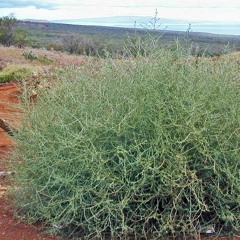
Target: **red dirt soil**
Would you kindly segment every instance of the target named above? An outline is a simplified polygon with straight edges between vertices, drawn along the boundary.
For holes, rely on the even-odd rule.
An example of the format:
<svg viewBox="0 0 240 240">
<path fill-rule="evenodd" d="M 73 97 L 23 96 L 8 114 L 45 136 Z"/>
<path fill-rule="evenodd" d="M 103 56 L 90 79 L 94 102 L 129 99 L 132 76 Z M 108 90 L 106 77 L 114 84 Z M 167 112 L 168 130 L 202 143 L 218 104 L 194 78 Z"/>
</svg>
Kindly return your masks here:
<svg viewBox="0 0 240 240">
<path fill-rule="evenodd" d="M 8 187 L 7 180 L 7 176 L 0 176 L 0 240 L 55 240 L 58 238 L 54 236 L 46 236 L 41 232 L 40 228 L 27 224 L 21 222 L 14 217 L 14 210 L 11 206 L 11 201 L 7 197 L 6 191 Z M 18 118 L 16 115 L 19 111 L 16 106 L 18 101 L 17 96 L 20 92 L 19 88 L 17 87 L 16 83 L 8 83 L 6 84 L 0 84 L 0 118 L 4 119 L 12 126 L 17 126 L 19 122 Z M 6 132 L 0 128 L 0 172 L 4 172 L 8 170 L 7 154 L 13 143 Z"/>
</svg>

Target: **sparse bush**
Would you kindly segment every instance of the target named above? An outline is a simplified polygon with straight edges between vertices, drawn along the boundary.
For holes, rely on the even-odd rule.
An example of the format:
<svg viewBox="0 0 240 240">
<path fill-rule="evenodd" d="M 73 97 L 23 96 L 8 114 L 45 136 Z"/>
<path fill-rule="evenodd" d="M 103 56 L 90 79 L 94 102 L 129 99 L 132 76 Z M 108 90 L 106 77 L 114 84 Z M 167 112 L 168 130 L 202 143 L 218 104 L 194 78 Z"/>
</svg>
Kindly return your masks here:
<svg viewBox="0 0 240 240">
<path fill-rule="evenodd" d="M 52 42 L 47 45 L 47 50 L 53 51 L 51 50 L 58 51 L 62 51 L 63 49 L 63 45 L 60 43 Z"/>
<path fill-rule="evenodd" d="M 62 46 L 63 44 L 63 50 L 64 50 L 72 54 L 86 55 L 89 56 L 96 56 L 100 55 L 101 56 L 104 51 L 104 45 L 103 47 L 100 43 L 89 38 L 84 36 L 67 36 L 63 38 Z"/>
<path fill-rule="evenodd" d="M 199 58 L 197 64 L 186 62 L 181 54 L 163 49 L 147 57 L 125 60 L 105 60 L 100 64 L 84 66 L 80 68 L 72 67 L 59 70 L 51 89 L 38 92 L 38 101 L 31 108 L 27 106 L 24 110 L 28 113 L 28 117 L 14 137 L 17 143 L 13 157 L 17 161 L 21 159 L 21 164 L 16 164 L 15 184 L 19 187 L 14 191 L 17 206 L 29 221 L 45 221 L 47 226 L 56 232 L 67 235 L 77 234 L 84 235 L 86 239 L 107 236 L 112 239 L 120 238 L 127 239 L 131 237 L 149 239 L 170 236 L 186 236 L 199 234 L 207 226 L 212 225 L 216 231 L 240 233 L 240 178 L 239 174 L 240 160 L 239 150 L 240 134 L 240 90 L 238 65 L 227 57 L 223 60 L 213 63 L 205 58 Z"/>
</svg>

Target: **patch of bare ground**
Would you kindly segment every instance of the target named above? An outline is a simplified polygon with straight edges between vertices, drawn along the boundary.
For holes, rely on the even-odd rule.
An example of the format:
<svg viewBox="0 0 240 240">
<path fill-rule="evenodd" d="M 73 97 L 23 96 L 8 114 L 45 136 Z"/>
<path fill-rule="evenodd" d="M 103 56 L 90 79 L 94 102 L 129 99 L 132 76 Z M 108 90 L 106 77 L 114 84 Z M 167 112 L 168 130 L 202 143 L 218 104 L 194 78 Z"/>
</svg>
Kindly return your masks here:
<svg viewBox="0 0 240 240">
<path fill-rule="evenodd" d="M 26 48 L 25 49 L 13 47 L 4 47 L 0 45 L 0 62 L 4 65 L 13 64 L 29 64 L 37 66 L 44 66 L 42 65 L 49 66 L 56 66 L 77 65 L 81 65 L 84 59 L 84 57 L 76 55 L 70 55 L 59 52 L 52 51 L 48 51 L 44 49 L 40 49 Z M 27 50 L 31 51 L 38 56 L 38 58 L 34 60 L 25 59 L 24 55 L 23 57 L 23 52 Z"/>
</svg>

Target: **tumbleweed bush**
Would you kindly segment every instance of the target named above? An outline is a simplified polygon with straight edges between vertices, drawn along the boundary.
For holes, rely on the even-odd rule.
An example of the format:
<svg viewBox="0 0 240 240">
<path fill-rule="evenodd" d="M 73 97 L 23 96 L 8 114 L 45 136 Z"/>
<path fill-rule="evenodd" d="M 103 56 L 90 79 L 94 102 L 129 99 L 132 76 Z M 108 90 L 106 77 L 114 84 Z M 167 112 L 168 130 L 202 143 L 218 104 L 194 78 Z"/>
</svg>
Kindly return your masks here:
<svg viewBox="0 0 240 240">
<path fill-rule="evenodd" d="M 56 78 L 50 89 L 40 91 L 37 101 L 31 106 L 25 102 L 24 109 L 28 118 L 15 135 L 17 143 L 13 154 L 15 160 L 22 159 L 16 164 L 15 187 L 14 196 L 21 213 L 30 221 L 44 221 L 49 228 L 56 232 L 71 236 L 76 234 L 89 239 L 96 237 L 127 238 L 131 236 L 137 238 L 154 239 L 165 236 L 182 236 L 195 235 L 203 231 L 204 227 L 213 226 L 216 232 L 239 233 L 240 207 L 239 150 L 240 136 L 240 99 L 239 64 L 228 55 L 216 61 L 204 58 L 193 59 L 163 49 L 146 57 L 122 59 L 106 59 L 98 64 L 90 62 L 81 67 L 68 67 L 57 71 Z"/>
</svg>

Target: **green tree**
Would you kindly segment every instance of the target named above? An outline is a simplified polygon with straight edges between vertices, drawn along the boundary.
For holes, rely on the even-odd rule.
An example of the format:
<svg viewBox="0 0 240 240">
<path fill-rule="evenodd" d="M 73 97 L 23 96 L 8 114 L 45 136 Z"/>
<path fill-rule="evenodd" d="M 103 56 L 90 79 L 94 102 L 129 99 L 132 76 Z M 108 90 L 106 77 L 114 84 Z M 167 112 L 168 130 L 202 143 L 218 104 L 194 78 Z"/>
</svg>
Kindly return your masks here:
<svg viewBox="0 0 240 240">
<path fill-rule="evenodd" d="M 14 34 L 14 44 L 20 46 L 26 45 L 30 43 L 30 41 L 28 37 L 28 31 L 26 29 L 20 28 L 19 27 L 15 29 Z"/>
<path fill-rule="evenodd" d="M 12 12 L 9 16 L 5 16 L 1 18 L 0 19 L 0 43 L 8 47 L 14 44 L 14 32 L 17 24 L 17 20 Z"/>
<path fill-rule="evenodd" d="M 27 31 L 21 28 L 19 28 L 17 27 L 18 21 L 13 13 L 12 13 L 7 16 L 0 18 L 0 44 L 4 44 L 3 45 L 8 47 L 12 45 L 23 45 L 27 43 L 28 43 L 27 35 Z"/>
</svg>

